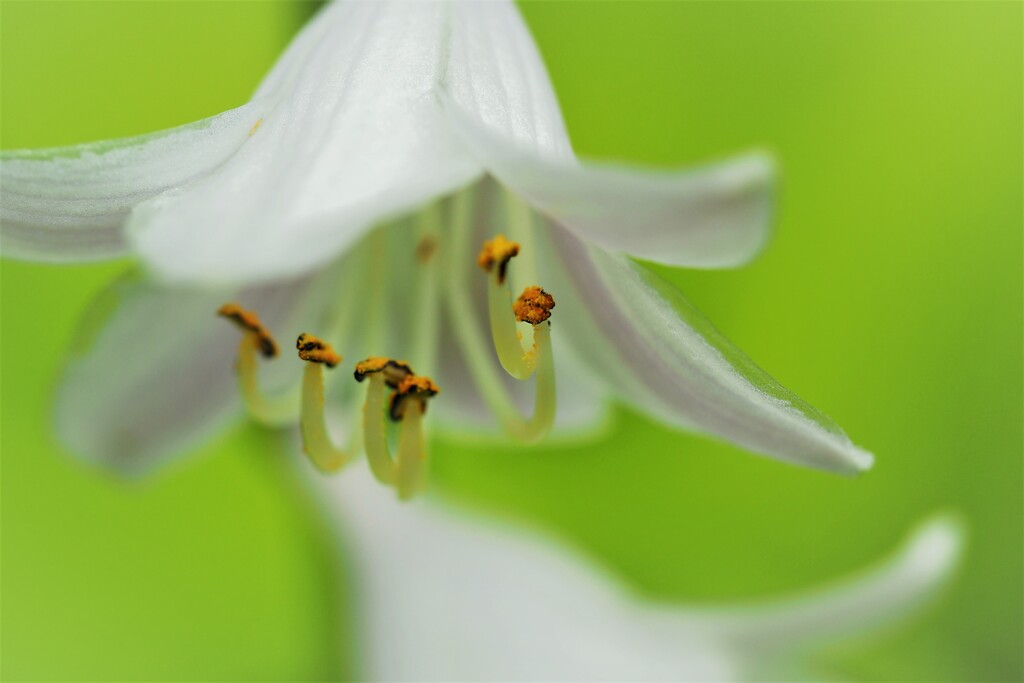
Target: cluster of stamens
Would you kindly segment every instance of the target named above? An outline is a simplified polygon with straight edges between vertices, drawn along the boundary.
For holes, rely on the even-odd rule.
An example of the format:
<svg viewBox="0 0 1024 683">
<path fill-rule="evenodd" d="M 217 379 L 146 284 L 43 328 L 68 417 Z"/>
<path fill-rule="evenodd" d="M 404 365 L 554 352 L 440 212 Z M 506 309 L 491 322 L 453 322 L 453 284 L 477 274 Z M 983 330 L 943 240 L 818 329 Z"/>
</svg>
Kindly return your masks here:
<svg viewBox="0 0 1024 683">
<path fill-rule="evenodd" d="M 524 420 L 510 399 L 493 390 L 503 384 L 496 378 L 481 385 L 484 396 L 509 434 L 529 443 L 545 435 L 553 423 L 555 396 L 554 376 L 549 327 L 555 299 L 540 286 L 531 285 L 513 302 L 508 279 L 510 263 L 520 252 L 520 244 L 498 235 L 484 244 L 476 262 L 488 275 L 489 312 L 495 352 L 503 368 L 518 381 L 535 377 L 534 415 Z M 409 498 L 424 487 L 426 457 L 422 422 L 429 401 L 441 391 L 431 378 L 416 374 L 408 362 L 385 357 L 369 357 L 354 366 L 353 379 L 367 386 L 359 432 L 370 469 L 379 481 L 395 488 L 401 498 Z M 218 314 L 231 320 L 245 332 L 238 351 L 238 369 L 242 394 L 250 413 L 265 423 L 285 424 L 295 402 L 300 403 L 298 415 L 304 450 L 316 468 L 329 473 L 340 469 L 354 458 L 358 451 L 352 445 L 340 449 L 329 436 L 324 413 L 324 370 L 341 365 L 342 359 L 327 342 L 307 332 L 296 337 L 297 356 L 306 363 L 298 402 L 291 397 L 269 398 L 259 392 L 257 354 L 273 359 L 278 354 L 278 346 L 257 315 L 232 302 L 219 308 Z M 385 415 L 398 426 L 399 438 L 395 454 L 388 445 Z M 429 260 L 436 245 L 432 242 L 415 254 L 422 264 Z M 475 358 L 486 362 L 486 356 L 476 351 Z M 524 334 L 530 334 L 532 343 L 524 342 Z M 520 322 L 531 326 L 518 329 Z M 481 362 L 473 369 L 479 374 Z"/>
</svg>

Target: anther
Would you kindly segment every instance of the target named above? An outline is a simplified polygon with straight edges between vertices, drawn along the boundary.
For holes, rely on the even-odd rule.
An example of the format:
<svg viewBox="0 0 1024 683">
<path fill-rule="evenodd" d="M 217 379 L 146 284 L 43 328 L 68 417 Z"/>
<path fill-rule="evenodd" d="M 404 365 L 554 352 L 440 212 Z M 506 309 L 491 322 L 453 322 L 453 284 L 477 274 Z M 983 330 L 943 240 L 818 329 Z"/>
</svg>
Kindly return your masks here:
<svg viewBox="0 0 1024 683">
<path fill-rule="evenodd" d="M 370 375 L 381 373 L 385 382 L 390 388 L 395 389 L 409 376 L 413 375 L 413 370 L 406 362 L 394 360 L 384 357 L 371 357 L 357 364 L 354 371 L 354 377 L 358 382 L 362 382 Z"/>
<path fill-rule="evenodd" d="M 517 320 L 533 325 L 537 325 L 549 319 L 551 315 L 551 311 L 555 306 L 554 298 L 539 286 L 528 286 L 513 305 L 513 311 Z"/>
<path fill-rule="evenodd" d="M 300 359 L 310 362 L 326 364 L 328 368 L 333 368 L 342 361 L 341 357 L 335 353 L 332 347 L 327 343 L 310 334 L 304 333 L 297 338 L 296 345 Z"/>
<path fill-rule="evenodd" d="M 217 314 L 230 320 L 245 331 L 254 335 L 261 353 L 264 357 L 271 358 L 275 357 L 278 352 L 277 345 L 270 333 L 262 324 L 258 316 L 253 312 L 246 310 L 236 303 L 227 303 L 218 309 Z"/>
<path fill-rule="evenodd" d="M 499 284 L 503 284 L 505 280 L 509 261 L 519 253 L 520 247 L 518 243 L 509 241 L 502 235 L 498 235 L 491 240 L 485 242 L 477 260 L 478 265 L 487 272 L 494 272 L 497 267 L 497 280 Z"/>
<path fill-rule="evenodd" d="M 440 390 L 430 378 L 421 376 L 409 375 L 401 383 L 391 397 L 389 409 L 389 415 L 393 421 L 400 421 L 404 418 L 407 407 L 411 401 L 417 402 L 421 413 L 426 413 L 426 401 L 441 392 Z"/>
</svg>

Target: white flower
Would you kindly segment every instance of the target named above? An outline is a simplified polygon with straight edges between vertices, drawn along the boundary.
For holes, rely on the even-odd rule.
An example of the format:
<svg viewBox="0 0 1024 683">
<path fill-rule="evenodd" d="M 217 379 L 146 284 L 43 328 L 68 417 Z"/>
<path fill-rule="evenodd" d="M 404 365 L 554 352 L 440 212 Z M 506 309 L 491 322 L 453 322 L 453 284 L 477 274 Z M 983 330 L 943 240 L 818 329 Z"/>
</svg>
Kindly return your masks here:
<svg viewBox="0 0 1024 683">
<path fill-rule="evenodd" d="M 487 406 L 509 432 L 531 441 L 548 429 L 554 404 L 554 359 L 557 355 L 559 427 L 594 424 L 610 394 L 670 424 L 706 433 L 790 462 L 849 474 L 871 466 L 872 456 L 853 445 L 835 424 L 781 387 L 720 336 L 679 294 L 623 253 L 675 266 L 710 268 L 740 265 L 756 254 L 768 237 L 772 176 L 771 163 L 759 153 L 694 171 L 663 173 L 577 163 L 540 57 L 513 4 L 506 2 L 340 2 L 327 6 L 297 37 L 246 105 L 204 121 L 144 137 L 52 150 L 3 154 L 2 248 L 9 257 L 66 262 L 136 254 L 161 282 L 140 280 L 116 287 L 120 307 L 81 357 L 71 363 L 58 397 L 58 430 L 74 449 L 94 458 L 139 467 L 148 455 L 168 455 L 210 433 L 236 411 L 229 383 L 229 332 L 208 313 L 225 299 L 237 299 L 261 314 L 271 331 L 319 333 L 352 360 L 372 355 L 408 358 L 417 370 L 435 376 L 444 393 L 431 413 L 465 432 Z M 480 243 L 503 231 L 523 246 L 509 277 L 518 287 L 541 284 L 556 296 L 552 350 L 542 330 L 537 353 L 517 360 L 516 324 L 501 303 L 510 294 L 470 265 Z M 519 417 L 517 407 L 530 404 L 522 386 L 496 369 L 483 322 L 488 288 L 501 363 L 519 380 L 536 371 L 537 413 L 532 421 Z M 296 420 L 295 411 L 254 410 L 266 419 Z M 278 361 L 279 372 L 297 379 L 296 365 Z M 245 289 L 210 290 L 211 282 Z"/>
<path fill-rule="evenodd" d="M 268 423 L 301 424 L 306 450 L 321 469 L 337 469 L 356 453 L 335 447 L 324 423 L 322 365 L 305 367 L 299 403 L 296 360 L 256 365 L 256 351 L 272 349 L 269 333 L 316 332 L 350 358 L 401 357 L 437 378 L 443 392 L 430 414 L 464 434 L 493 418 L 513 436 L 533 442 L 553 425 L 557 355 L 558 426 L 569 430 L 597 422 L 612 395 L 672 425 L 698 430 L 790 462 L 850 474 L 872 463 L 832 422 L 785 390 L 721 337 L 679 294 L 624 254 L 675 266 L 710 268 L 742 265 L 767 241 L 773 168 L 761 154 L 694 171 L 665 174 L 576 162 L 540 57 L 510 2 L 349 2 L 330 4 L 301 32 L 248 104 L 205 121 L 138 138 L 52 150 L 6 153 L 2 156 L 2 245 L 5 256 L 63 263 L 135 254 L 156 277 L 124 277 L 95 306 L 57 393 L 57 432 L 75 451 L 123 470 L 140 470 L 211 435 L 242 407 L 230 369 L 237 333 L 211 314 L 227 299 L 259 311 L 262 323 L 234 306 L 221 310 L 247 328 L 238 352 L 242 394 L 250 413 Z M 682 611 L 638 605 L 572 559 L 513 531 L 475 526 L 423 502 L 399 507 L 358 470 L 323 481 L 358 544 L 368 673 L 380 679 L 585 678 L 730 680 L 765 675 L 817 641 L 896 617 L 927 599 L 946 578 L 957 554 L 959 535 L 947 522 L 937 521 L 918 534 L 892 563 L 860 581 L 818 596 L 754 610 Z M 422 462 L 420 423 L 432 383 L 409 384 L 371 373 L 362 433 L 373 474 L 406 496 L 419 490 Z M 406 401 L 398 460 L 391 461 L 380 422 L 387 380 Z M 356 384 L 332 382 L 328 406 L 353 417 Z M 338 361 L 323 341 L 299 337 L 300 355 L 332 365 Z M 482 256 L 488 275 L 476 271 L 475 250 L 501 232 L 519 243 L 494 242 Z M 532 293 L 512 318 L 510 282 Z M 519 416 L 530 401 L 522 390 L 535 375 L 533 418 Z M 549 337 L 550 298 L 529 286 L 542 284 L 558 298 Z"/>
<path fill-rule="evenodd" d="M 954 518 L 935 516 L 920 526 L 891 559 L 864 574 L 795 597 L 727 607 L 685 607 L 646 603 L 574 553 L 553 542 L 505 524 L 468 519 L 428 498 L 399 506 L 362 471 L 349 476 L 320 480 L 325 498 L 346 534 L 359 588 L 352 596 L 358 611 L 362 677 L 371 680 L 484 680 L 774 681 L 821 680 L 806 664 L 812 650 L 877 631 L 923 607 L 950 581 L 963 540 L 961 527 Z"/>
</svg>

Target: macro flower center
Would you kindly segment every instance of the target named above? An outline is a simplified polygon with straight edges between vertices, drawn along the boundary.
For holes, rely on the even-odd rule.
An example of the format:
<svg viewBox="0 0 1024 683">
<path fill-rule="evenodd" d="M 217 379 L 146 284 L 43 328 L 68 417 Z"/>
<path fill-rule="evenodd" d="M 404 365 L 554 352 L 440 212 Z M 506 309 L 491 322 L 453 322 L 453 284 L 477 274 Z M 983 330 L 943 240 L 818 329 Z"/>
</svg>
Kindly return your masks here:
<svg viewBox="0 0 1024 683">
<path fill-rule="evenodd" d="M 550 334 L 554 297 L 538 285 L 530 285 L 513 301 L 509 275 L 514 259 L 527 250 L 501 233 L 485 241 L 475 261 L 487 277 L 466 284 L 449 273 L 458 272 L 457 265 L 470 260 L 467 214 L 458 194 L 451 200 L 450 225 L 445 224 L 436 205 L 426 208 L 417 219 L 416 275 L 404 297 L 417 302 L 411 310 L 411 326 L 416 343 L 436 347 L 437 328 L 429 313 L 437 310 L 430 296 L 435 296 L 450 307 L 452 326 L 480 393 L 510 437 L 530 444 L 543 438 L 553 426 L 556 401 L 554 363 Z M 345 444 L 336 444 L 329 433 L 326 416 L 325 372 L 344 363 L 329 341 L 305 331 L 296 337 L 297 357 L 305 362 L 299 395 L 268 396 L 259 390 L 258 357 L 276 359 L 278 346 L 257 313 L 230 302 L 217 312 L 237 325 L 244 333 L 236 354 L 240 394 L 250 415 L 259 422 L 279 426 L 298 423 L 304 453 L 321 473 L 337 472 L 363 452 L 376 480 L 395 489 L 399 498 L 408 500 L 426 487 L 425 418 L 429 401 L 444 398 L 440 386 L 429 377 L 417 374 L 410 363 L 385 356 L 370 356 L 354 365 L 353 379 L 367 386 L 362 411 Z M 533 415 L 523 417 L 495 371 L 495 358 L 507 374 L 519 381 L 533 380 L 535 388 Z M 486 288 L 491 336 L 491 349 L 477 327 L 469 289 Z M 452 258 L 441 268 L 434 257 L 439 250 Z M 389 447 L 389 422 L 397 433 L 397 447 Z M 524 344 L 524 333 L 517 328 L 520 323 L 528 324 L 532 339 Z M 510 221 L 510 228 L 524 235 L 529 226 Z M 530 213 L 519 211 L 518 220 L 531 221 Z M 373 306 L 370 315 L 380 315 L 378 306 Z"/>
</svg>

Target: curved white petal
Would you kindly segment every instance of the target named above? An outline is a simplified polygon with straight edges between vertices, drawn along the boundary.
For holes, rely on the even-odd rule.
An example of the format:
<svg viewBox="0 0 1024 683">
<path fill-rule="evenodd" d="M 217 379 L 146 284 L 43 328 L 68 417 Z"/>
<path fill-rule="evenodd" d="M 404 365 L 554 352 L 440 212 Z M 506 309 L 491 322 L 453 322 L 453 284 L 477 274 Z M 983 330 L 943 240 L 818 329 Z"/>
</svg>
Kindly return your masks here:
<svg viewBox="0 0 1024 683">
<path fill-rule="evenodd" d="M 0 153 L 0 249 L 5 257 L 42 261 L 64 262 L 112 258 L 126 254 L 128 248 L 123 227 L 133 207 L 159 194 L 203 178 L 229 158 L 247 140 L 247 133 L 261 116 L 265 101 L 255 100 L 249 104 L 197 122 L 169 130 L 131 138 L 33 151 L 11 151 Z"/>
<path fill-rule="evenodd" d="M 445 194 L 479 177 L 482 168 L 455 138 L 433 92 L 442 83 L 463 108 L 521 144 L 553 156 L 568 147 L 555 99 L 530 37 L 512 3 L 424 2 L 338 2 L 325 8 L 299 36 L 259 93 L 277 101 L 247 145 L 215 174 L 190 188 L 164 195 L 137 209 L 129 225 L 136 247 L 160 275 L 174 280 L 241 281 L 298 273 L 331 259 L 377 222 L 409 212 L 433 197 Z"/>
<path fill-rule="evenodd" d="M 398 504 L 392 491 L 378 485 L 362 467 L 354 467 L 324 484 L 352 545 L 351 561 L 356 563 L 358 587 L 355 594 L 362 660 L 361 678 L 386 681 L 643 680 L 728 680 L 735 666 L 731 655 L 697 632 L 667 641 L 656 636 L 657 623 L 610 579 L 566 549 L 508 526 L 471 520 L 426 500 Z"/>
<path fill-rule="evenodd" d="M 662 172 L 607 165 L 581 165 L 570 159 L 546 159 L 469 115 L 451 96 L 443 92 L 439 97 L 454 129 L 483 167 L 541 211 L 589 242 L 664 264 L 702 268 L 718 268 L 742 265 L 759 253 L 769 238 L 773 205 L 774 166 L 769 156 L 757 152 L 698 169 Z"/>
<path fill-rule="evenodd" d="M 797 597 L 716 616 L 720 623 L 713 627 L 749 658 L 783 652 L 796 653 L 809 648 L 880 629 L 912 614 L 933 600 L 949 583 L 962 557 L 965 533 L 962 522 L 955 516 L 940 514 L 929 518 L 910 533 L 901 548 L 877 567 L 844 582 Z"/>
<path fill-rule="evenodd" d="M 597 246 L 588 246 L 566 229 L 550 223 L 550 249 L 557 255 L 548 260 L 547 277 L 558 296 L 558 316 L 576 351 L 615 393 L 652 415 L 674 425 L 714 435 L 759 453 L 797 464 L 843 473 L 854 473 L 872 466 L 873 455 L 853 445 L 834 422 L 781 386 L 728 341 L 672 287 L 626 257 L 610 255 Z"/>
<path fill-rule="evenodd" d="M 240 333 L 233 325 L 214 314 L 221 304 L 234 300 L 257 312 L 278 341 L 282 353 L 276 361 L 261 363 L 261 384 L 268 393 L 279 393 L 301 377 L 302 364 L 292 351 L 292 339 L 306 329 L 321 329 L 332 307 L 334 271 L 311 278 L 242 290 L 167 287 L 131 274 L 115 283 L 97 300 L 85 318 L 57 386 L 55 401 L 55 425 L 58 438 L 72 453 L 127 474 L 143 473 L 165 460 L 205 441 L 242 412 L 234 368 Z"/>
<path fill-rule="evenodd" d="M 570 550 L 538 534 L 494 521 L 467 517 L 429 498 L 402 504 L 360 466 L 331 479 L 317 479 L 350 542 L 357 579 L 356 602 L 364 678 L 378 680 L 762 680 L 768 668 L 794 661 L 808 646 L 888 624 L 922 606 L 946 584 L 959 557 L 962 541 L 959 525 L 939 517 L 924 525 L 895 557 L 867 575 L 826 590 L 751 607 L 688 608 L 646 603 L 629 594 L 611 577 Z"/>
</svg>

